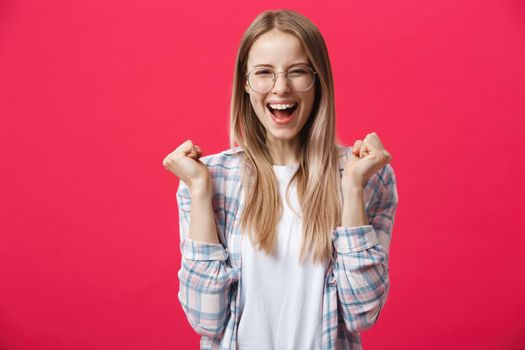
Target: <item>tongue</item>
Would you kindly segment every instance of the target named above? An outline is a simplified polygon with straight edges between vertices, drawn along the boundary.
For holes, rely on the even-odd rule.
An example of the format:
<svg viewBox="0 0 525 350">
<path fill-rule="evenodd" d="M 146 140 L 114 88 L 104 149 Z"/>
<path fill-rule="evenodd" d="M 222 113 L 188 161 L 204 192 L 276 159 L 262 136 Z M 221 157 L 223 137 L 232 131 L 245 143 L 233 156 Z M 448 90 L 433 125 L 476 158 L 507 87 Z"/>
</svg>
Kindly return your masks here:
<svg viewBox="0 0 525 350">
<path fill-rule="evenodd" d="M 293 109 L 278 110 L 276 109 L 272 111 L 275 117 L 279 119 L 288 117 L 291 114 L 292 110 Z"/>
</svg>

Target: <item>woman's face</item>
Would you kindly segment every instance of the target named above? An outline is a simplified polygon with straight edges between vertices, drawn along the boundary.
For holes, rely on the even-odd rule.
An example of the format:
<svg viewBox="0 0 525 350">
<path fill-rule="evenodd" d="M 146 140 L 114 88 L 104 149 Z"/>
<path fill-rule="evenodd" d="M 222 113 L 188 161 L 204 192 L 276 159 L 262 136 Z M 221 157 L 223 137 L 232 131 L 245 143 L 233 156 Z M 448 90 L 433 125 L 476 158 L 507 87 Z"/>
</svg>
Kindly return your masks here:
<svg viewBox="0 0 525 350">
<path fill-rule="evenodd" d="M 268 141 L 285 140 L 292 140 L 297 136 L 309 117 L 313 106 L 315 95 L 315 85 L 306 91 L 298 91 L 292 87 L 284 74 L 278 74 L 275 84 L 269 92 L 261 94 L 251 90 L 247 82 L 245 89 L 249 94 L 252 106 L 258 118 L 265 128 Z M 308 55 L 298 38 L 291 34 L 280 31 L 274 29 L 260 36 L 253 44 L 249 52 L 247 66 L 247 73 L 260 66 L 266 67 L 275 72 L 289 71 L 293 68 L 300 69 L 301 66 L 309 66 Z M 286 110 L 278 110 L 284 107 L 292 107 Z"/>
</svg>

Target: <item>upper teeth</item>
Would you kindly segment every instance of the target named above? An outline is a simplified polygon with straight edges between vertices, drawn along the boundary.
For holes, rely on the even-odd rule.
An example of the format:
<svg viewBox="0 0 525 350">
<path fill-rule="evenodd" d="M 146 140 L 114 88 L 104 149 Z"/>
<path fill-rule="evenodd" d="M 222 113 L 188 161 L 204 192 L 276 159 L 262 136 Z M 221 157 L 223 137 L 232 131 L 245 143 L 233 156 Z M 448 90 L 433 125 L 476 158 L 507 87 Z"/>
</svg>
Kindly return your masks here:
<svg viewBox="0 0 525 350">
<path fill-rule="evenodd" d="M 292 104 L 269 104 L 269 106 L 273 109 L 277 109 L 281 110 L 291 108 L 295 106 L 296 104 L 294 103 Z"/>
</svg>

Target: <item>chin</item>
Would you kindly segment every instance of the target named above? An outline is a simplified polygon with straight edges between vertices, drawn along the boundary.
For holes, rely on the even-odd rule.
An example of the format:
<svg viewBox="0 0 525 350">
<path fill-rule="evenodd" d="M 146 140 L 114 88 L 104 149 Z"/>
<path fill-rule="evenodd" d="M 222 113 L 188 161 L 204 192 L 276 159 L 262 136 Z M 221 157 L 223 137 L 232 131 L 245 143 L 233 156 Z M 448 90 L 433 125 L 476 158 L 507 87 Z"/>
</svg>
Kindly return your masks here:
<svg viewBox="0 0 525 350">
<path fill-rule="evenodd" d="M 290 141 L 296 138 L 298 134 L 296 131 L 296 133 L 284 132 L 270 132 L 272 139 L 284 141 Z"/>
</svg>

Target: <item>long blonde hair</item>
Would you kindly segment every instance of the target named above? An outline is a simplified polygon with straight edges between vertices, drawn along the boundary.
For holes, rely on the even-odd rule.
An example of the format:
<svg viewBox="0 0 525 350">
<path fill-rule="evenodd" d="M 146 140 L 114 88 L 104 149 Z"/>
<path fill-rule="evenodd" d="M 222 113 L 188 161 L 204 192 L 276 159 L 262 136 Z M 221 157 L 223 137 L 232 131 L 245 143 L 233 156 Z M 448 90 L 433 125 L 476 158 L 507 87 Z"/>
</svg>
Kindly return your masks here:
<svg viewBox="0 0 525 350">
<path fill-rule="evenodd" d="M 312 250 L 314 263 L 332 258 L 332 232 L 341 222 L 340 184 L 337 141 L 336 135 L 333 80 L 330 62 L 325 42 L 318 28 L 308 19 L 299 13 L 289 10 L 267 11 L 257 16 L 243 35 L 237 56 L 230 110 L 230 147 L 234 150 L 236 143 L 245 152 L 241 160 L 241 177 L 242 185 L 245 190 L 245 206 L 241 218 L 241 230 L 251 232 L 252 241 L 269 255 L 277 242 L 277 225 L 282 212 L 282 205 L 279 194 L 277 179 L 272 166 L 272 158 L 266 145 L 266 132 L 252 107 L 249 96 L 245 91 L 248 55 L 252 45 L 259 36 L 273 29 L 292 34 L 300 40 L 317 75 L 315 85 L 315 98 L 311 114 L 308 120 L 298 135 L 300 146 L 300 165 L 290 182 L 296 181 L 298 198 L 301 208 L 303 238 L 299 260 L 303 261 L 306 250 Z"/>
</svg>

